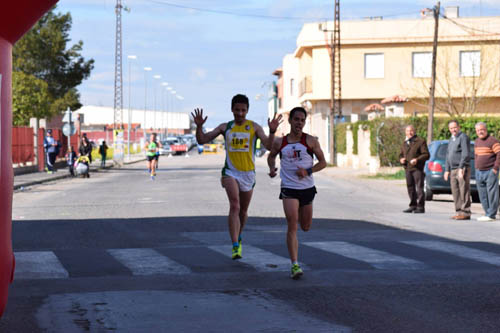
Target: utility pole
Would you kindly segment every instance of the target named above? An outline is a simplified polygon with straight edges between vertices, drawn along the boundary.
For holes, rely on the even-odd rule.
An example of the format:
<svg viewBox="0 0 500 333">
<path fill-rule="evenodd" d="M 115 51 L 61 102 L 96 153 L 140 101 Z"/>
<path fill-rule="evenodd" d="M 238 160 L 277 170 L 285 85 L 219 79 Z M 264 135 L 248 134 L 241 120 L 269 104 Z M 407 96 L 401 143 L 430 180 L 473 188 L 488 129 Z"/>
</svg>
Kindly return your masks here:
<svg viewBox="0 0 500 333">
<path fill-rule="evenodd" d="M 432 9 L 435 23 L 434 30 L 433 48 L 432 55 L 432 67 L 431 82 L 430 93 L 429 108 L 428 123 L 427 140 L 427 144 L 431 143 L 433 136 L 433 126 L 435 103 L 435 92 L 436 70 L 437 47 L 438 45 L 438 29 L 440 9 L 440 2 L 438 1 L 436 6 Z"/>
<path fill-rule="evenodd" d="M 114 93 L 114 122 L 113 129 L 114 135 L 113 146 L 114 148 L 113 159 L 120 167 L 123 163 L 124 154 L 123 153 L 124 149 L 123 144 L 123 130 L 122 132 L 123 122 L 122 114 L 123 108 L 123 89 L 122 66 L 122 36 L 121 13 L 123 7 L 121 1 L 122 0 L 117 0 L 115 9 L 116 17 L 116 28 L 115 51 L 115 70 Z"/>
<path fill-rule="evenodd" d="M 324 33 L 331 32 L 330 38 L 325 37 L 328 45 L 331 64 L 331 83 L 330 112 L 329 120 L 330 136 L 329 150 L 330 160 L 330 164 L 335 165 L 337 164 L 336 153 L 337 153 L 336 144 L 336 118 L 341 116 L 342 112 L 341 105 L 341 55 L 340 48 L 341 50 L 340 37 L 340 7 L 339 0 L 335 0 L 334 21 L 334 29 L 329 31 L 325 25 L 323 28 Z"/>
<path fill-rule="evenodd" d="M 116 15 L 116 29 L 115 52 L 115 69 L 114 92 L 114 129 L 119 129 L 122 125 L 123 92 L 122 90 L 123 86 L 122 69 L 122 34 L 121 15 L 122 5 L 121 0 L 117 0 L 115 9 Z"/>
</svg>

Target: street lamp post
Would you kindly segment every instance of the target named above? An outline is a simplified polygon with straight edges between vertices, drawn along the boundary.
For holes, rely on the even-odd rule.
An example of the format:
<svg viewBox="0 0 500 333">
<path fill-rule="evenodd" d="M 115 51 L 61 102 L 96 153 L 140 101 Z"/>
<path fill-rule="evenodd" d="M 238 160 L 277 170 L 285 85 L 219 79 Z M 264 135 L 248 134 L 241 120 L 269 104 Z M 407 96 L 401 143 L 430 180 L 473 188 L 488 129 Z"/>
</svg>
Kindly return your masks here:
<svg viewBox="0 0 500 333">
<path fill-rule="evenodd" d="M 153 126 L 156 132 L 157 126 L 156 118 L 157 110 L 157 85 L 155 80 L 154 87 L 154 109 Z M 161 76 L 159 75 L 155 75 L 152 77 L 156 80 L 162 79 L 161 78 Z"/>
<path fill-rule="evenodd" d="M 145 97 L 144 114 L 144 118 L 143 135 L 145 141 L 146 139 L 146 122 L 147 100 L 147 72 L 151 71 L 153 69 L 150 67 L 144 67 L 145 75 Z"/>
<path fill-rule="evenodd" d="M 165 125 L 165 119 L 167 106 L 167 102 L 165 98 L 165 89 L 161 89 L 162 95 L 162 117 L 161 125 L 164 136 L 166 132 Z M 162 87 L 166 87 L 170 84 L 167 82 L 162 82 Z"/>
<path fill-rule="evenodd" d="M 131 123 L 131 72 L 131 60 L 133 60 L 137 59 L 137 56 L 133 55 L 128 55 L 127 57 L 129 61 L 129 83 L 129 92 L 128 119 L 128 125 L 127 132 L 128 138 L 127 142 L 128 152 L 127 154 L 129 162 L 130 160 L 130 149 Z"/>
</svg>

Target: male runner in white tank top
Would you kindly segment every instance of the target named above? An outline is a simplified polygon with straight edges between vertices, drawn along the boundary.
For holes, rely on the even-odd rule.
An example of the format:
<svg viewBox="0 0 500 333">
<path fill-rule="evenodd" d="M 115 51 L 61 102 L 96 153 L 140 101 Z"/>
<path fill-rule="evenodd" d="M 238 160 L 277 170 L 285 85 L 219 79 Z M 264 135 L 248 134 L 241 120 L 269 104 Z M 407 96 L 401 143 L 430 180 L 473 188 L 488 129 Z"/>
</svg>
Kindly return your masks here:
<svg viewBox="0 0 500 333">
<path fill-rule="evenodd" d="M 298 245 L 297 232 L 299 222 L 303 231 L 307 231 L 311 228 L 313 210 L 312 203 L 316 193 L 312 173 L 317 172 L 326 167 L 326 162 L 318 140 L 314 137 L 302 132 L 307 114 L 304 108 L 296 107 L 290 111 L 289 120 L 291 127 L 290 133 L 284 137 L 275 139 L 268 157 L 268 165 L 270 169 L 269 177 L 275 177 L 277 169 L 275 165 L 277 155 L 280 154 L 280 166 L 281 190 L 279 198 L 283 200 L 283 206 L 288 225 L 287 236 L 287 245 L 292 265 L 290 278 L 297 279 L 304 273 L 298 263 Z M 319 161 L 314 165 L 314 154 Z"/>
<path fill-rule="evenodd" d="M 222 134 L 225 140 L 226 156 L 225 164 L 222 170 L 221 184 L 226 191 L 230 206 L 228 220 L 229 231 L 232 243 L 232 259 L 242 259 L 241 233 L 248 217 L 247 212 L 255 183 L 255 142 L 258 137 L 269 151 L 274 139 L 274 135 L 281 121 L 282 116 L 274 116 L 272 120 L 268 119 L 269 137 L 265 134 L 261 126 L 254 122 L 246 119 L 249 107 L 249 99 L 244 95 L 239 94 L 234 96 L 231 102 L 231 109 L 235 120 L 220 124 L 212 131 L 203 133 L 203 125 L 208 118 L 203 116 L 203 110 L 198 108 L 191 114 L 197 127 L 196 137 L 199 144 L 203 144 L 211 141 Z"/>
</svg>

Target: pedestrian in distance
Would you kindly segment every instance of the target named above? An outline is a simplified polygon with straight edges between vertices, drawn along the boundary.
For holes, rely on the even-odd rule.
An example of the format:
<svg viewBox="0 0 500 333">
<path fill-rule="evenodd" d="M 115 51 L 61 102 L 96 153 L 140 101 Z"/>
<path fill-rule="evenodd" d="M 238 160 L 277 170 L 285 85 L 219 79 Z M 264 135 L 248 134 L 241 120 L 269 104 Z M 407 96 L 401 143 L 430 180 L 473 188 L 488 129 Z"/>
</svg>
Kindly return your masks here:
<svg viewBox="0 0 500 333">
<path fill-rule="evenodd" d="M 43 143 L 45 152 L 46 172 L 50 174 L 54 172 L 55 170 L 55 163 L 58 152 L 58 142 L 53 138 L 53 134 L 52 129 L 48 129 Z"/>
<path fill-rule="evenodd" d="M 409 208 L 404 210 L 405 213 L 425 213 L 425 203 L 424 184 L 425 174 L 424 172 L 425 162 L 429 159 L 430 155 L 425 140 L 419 137 L 415 133 L 415 129 L 412 125 L 408 125 L 405 129 L 406 138 L 401 146 L 400 153 L 400 162 L 403 166 L 405 170 L 407 189 L 410 200 Z"/>
<path fill-rule="evenodd" d="M 161 147 L 161 144 L 157 141 L 157 137 L 156 133 L 152 133 L 149 141 L 146 141 L 145 145 L 146 153 L 148 164 L 148 171 L 150 174 L 152 180 L 154 180 L 156 175 L 157 164 L 159 148 Z"/>
<path fill-rule="evenodd" d="M 475 126 L 476 133 L 478 137 L 475 141 L 475 154 L 476 184 L 481 204 L 486 214 L 476 220 L 486 222 L 495 220 L 497 211 L 499 206 L 499 186 L 498 173 L 500 165 L 500 144 L 498 140 L 492 136 L 488 134 L 487 125 L 483 122 L 478 122 Z"/>
<path fill-rule="evenodd" d="M 92 162 L 92 156 L 91 158 L 92 152 L 92 146 L 89 140 L 85 137 L 80 141 L 79 154 L 81 156 L 86 156 L 88 159 L 90 165 Z"/>
<path fill-rule="evenodd" d="M 196 139 L 199 144 L 204 144 L 213 140 L 220 135 L 224 135 L 226 155 L 225 164 L 222 170 L 221 185 L 225 189 L 229 203 L 228 227 L 232 245 L 232 259 L 242 259 L 242 232 L 248 217 L 247 213 L 255 184 L 255 142 L 258 137 L 262 140 L 262 144 L 270 149 L 277 129 L 283 116 L 274 116 L 272 120 L 268 119 L 269 138 L 264 132 L 261 126 L 250 120 L 246 119 L 249 108 L 249 99 L 244 95 L 238 94 L 233 97 L 231 103 L 231 109 L 234 119 L 226 123 L 222 123 L 213 130 L 206 133 L 203 132 L 203 125 L 207 119 L 203 114 L 203 109 L 198 108 L 191 114 L 196 125 Z"/>
<path fill-rule="evenodd" d="M 106 164 L 106 159 L 108 148 L 108 147 L 105 140 L 104 142 L 104 139 L 99 148 L 99 152 L 101 156 L 101 168 L 105 168 Z"/>
<path fill-rule="evenodd" d="M 314 137 L 303 132 L 307 115 L 306 110 L 301 107 L 296 107 L 290 111 L 289 121 L 290 125 L 290 133 L 283 137 L 275 139 L 267 160 L 270 171 L 268 175 L 272 178 L 276 176 L 276 155 L 280 155 L 280 168 L 281 188 L 279 197 L 282 201 L 288 227 L 286 241 L 291 262 L 291 278 L 299 279 L 303 272 L 298 262 L 298 244 L 297 233 L 299 223 L 302 230 L 306 232 L 310 229 L 312 223 L 313 209 L 313 201 L 317 192 L 312 174 L 321 170 L 326 167 L 326 161 L 318 140 Z M 314 164 L 314 155 L 318 161 Z"/>
<path fill-rule="evenodd" d="M 448 145 L 445 166 L 444 180 L 447 182 L 449 177 L 456 214 L 451 218 L 458 220 L 470 220 L 471 212 L 470 178 L 471 174 L 470 159 L 470 139 L 466 134 L 460 131 L 460 126 L 457 120 L 449 120 L 448 127 L 451 134 Z"/>
<path fill-rule="evenodd" d="M 74 177 L 75 175 L 74 169 L 75 161 L 77 160 L 77 156 L 75 152 L 74 151 L 73 146 L 70 146 L 66 155 L 66 160 L 69 170 L 71 176 Z"/>
<path fill-rule="evenodd" d="M 91 165 L 92 161 L 92 157 L 91 153 L 93 148 L 92 145 L 92 144 L 88 138 L 86 133 L 82 133 L 82 138 L 80 143 L 80 147 L 84 145 L 90 148 L 86 148 L 88 151 L 89 149 L 88 153 L 84 154 L 89 158 L 89 162 Z"/>
</svg>

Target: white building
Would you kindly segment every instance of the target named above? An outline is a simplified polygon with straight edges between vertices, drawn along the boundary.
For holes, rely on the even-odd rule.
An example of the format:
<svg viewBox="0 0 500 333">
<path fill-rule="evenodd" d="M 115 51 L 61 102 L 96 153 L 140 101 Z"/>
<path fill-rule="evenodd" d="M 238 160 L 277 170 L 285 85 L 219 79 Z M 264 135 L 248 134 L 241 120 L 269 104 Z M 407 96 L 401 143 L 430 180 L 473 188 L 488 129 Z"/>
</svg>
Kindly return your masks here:
<svg viewBox="0 0 500 333">
<path fill-rule="evenodd" d="M 133 124 L 140 124 L 141 128 L 150 129 L 190 129 L 190 116 L 188 113 L 155 111 L 149 110 L 132 109 L 130 112 L 130 122 Z M 75 112 L 83 115 L 82 126 L 103 125 L 110 125 L 114 123 L 114 111 L 112 107 L 90 106 L 84 106 Z M 129 122 L 129 111 L 124 109 L 122 117 L 123 123 L 126 124 Z"/>
</svg>

